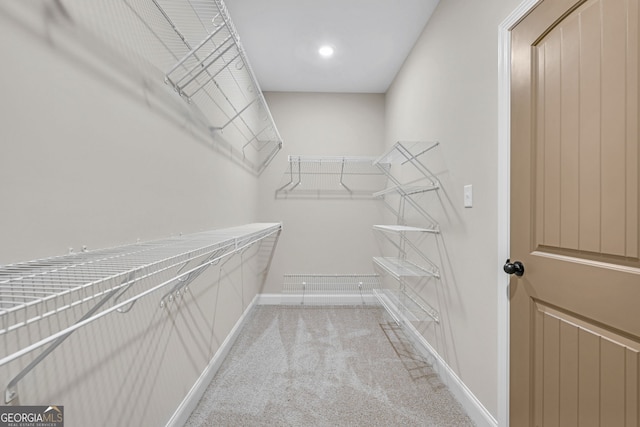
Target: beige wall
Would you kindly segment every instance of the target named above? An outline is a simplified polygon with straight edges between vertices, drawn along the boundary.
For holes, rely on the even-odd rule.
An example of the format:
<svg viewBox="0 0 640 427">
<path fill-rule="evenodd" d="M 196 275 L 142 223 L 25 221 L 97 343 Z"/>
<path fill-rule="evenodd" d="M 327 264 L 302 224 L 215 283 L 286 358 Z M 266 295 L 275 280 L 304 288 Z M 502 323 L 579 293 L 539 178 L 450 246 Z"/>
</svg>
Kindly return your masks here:
<svg viewBox="0 0 640 427">
<path fill-rule="evenodd" d="M 260 178 L 259 219 L 278 218 L 283 221 L 283 230 L 264 292 L 281 292 L 283 274 L 369 274 L 373 272 L 372 257 L 376 249 L 376 243 L 372 231 L 372 225 L 380 221 L 382 209 L 380 202 L 369 199 L 350 199 L 326 197 L 286 198 L 275 198 L 275 190 L 282 184 L 288 167 L 287 155 L 338 156 L 377 156 L 382 153 L 384 128 L 384 95 L 377 94 L 266 93 L 266 98 L 286 146 Z"/>
<path fill-rule="evenodd" d="M 442 0 L 386 96 L 386 142 L 390 144 L 397 140 L 435 139 L 441 141 L 441 147 L 426 161 L 440 177 L 443 187 L 438 198 L 428 199 L 429 207 L 441 224 L 442 234 L 436 241 L 425 242 L 421 247 L 441 266 L 443 277 L 437 284 L 424 288 L 422 295 L 439 309 L 442 319 L 440 324 L 417 325 L 427 339 L 488 410 L 497 418 L 497 325 L 496 272 L 505 260 L 497 260 L 497 151 L 498 25 L 519 4 L 519 0 L 492 0 L 488 1 Z M 473 208 L 463 208 L 463 185 L 473 184 Z"/>
<path fill-rule="evenodd" d="M 195 136 L 183 114 L 162 104 L 152 92 L 165 90 L 163 82 L 143 89 L 139 75 L 124 76 L 115 66 L 68 40 L 56 21 L 47 21 L 44 11 L 20 18 L 18 2 L 0 6 L 0 49 L 4 60 L 0 69 L 3 91 L 0 101 L 0 265 L 65 254 L 70 247 L 95 249 L 191 232 L 253 222 L 257 219 L 257 178 L 214 150 L 206 139 Z M 190 292 L 177 304 L 162 310 L 159 304 L 162 291 L 141 299 L 128 314 L 114 313 L 78 331 L 18 385 L 21 404 L 64 404 L 67 426 L 164 425 L 194 383 L 260 287 L 253 263 L 240 269 L 237 256 L 220 270 L 220 265 L 210 269 L 190 286 Z M 0 355 L 5 356 L 17 341 L 24 347 L 27 340 L 45 336 L 49 330 L 58 330 L 56 315 L 11 334 L 0 336 Z M 35 356 L 36 352 L 0 369 L 1 390 Z M 88 303 L 59 314 L 61 323 L 76 321 L 89 307 Z M 139 289 L 152 286 L 149 280 L 135 286 Z"/>
</svg>

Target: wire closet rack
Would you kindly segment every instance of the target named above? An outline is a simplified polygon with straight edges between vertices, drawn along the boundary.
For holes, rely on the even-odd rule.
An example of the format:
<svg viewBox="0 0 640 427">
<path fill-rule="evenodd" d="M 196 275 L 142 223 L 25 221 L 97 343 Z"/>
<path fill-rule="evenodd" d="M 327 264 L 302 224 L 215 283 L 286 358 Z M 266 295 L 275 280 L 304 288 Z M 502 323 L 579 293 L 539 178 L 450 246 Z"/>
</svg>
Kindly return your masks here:
<svg viewBox="0 0 640 427">
<path fill-rule="evenodd" d="M 374 165 L 389 165 L 395 163 L 401 165 L 410 164 L 418 174 L 418 179 L 408 183 L 401 182 L 391 171 L 390 167 L 382 168 L 391 184 L 389 187 L 374 193 L 374 197 L 378 197 L 382 199 L 386 206 L 400 221 L 404 218 L 406 204 L 410 205 L 413 209 L 430 222 L 429 228 L 437 228 L 437 222 L 433 218 L 416 199 L 418 195 L 440 189 L 440 183 L 436 176 L 426 167 L 419 157 L 437 147 L 440 142 L 422 141 L 398 141 L 388 151 L 374 161 Z M 395 195 L 400 199 L 395 207 L 387 201 L 386 197 Z"/>
<path fill-rule="evenodd" d="M 284 175 L 282 184 L 276 191 L 276 197 L 303 197 L 307 196 L 324 197 L 358 197 L 371 198 L 373 193 L 382 189 L 387 183 L 387 171 L 391 165 L 383 163 L 374 164 L 375 158 L 358 156 L 313 156 L 291 155 L 288 158 L 288 169 Z"/>
<path fill-rule="evenodd" d="M 321 305 L 349 304 L 380 305 L 388 312 L 397 324 L 402 324 L 400 319 L 411 321 L 422 321 L 430 319 L 440 322 L 438 312 L 433 308 L 417 294 L 407 287 L 400 289 L 383 289 L 379 274 L 284 274 L 283 279 L 283 295 L 287 302 L 292 302 L 292 296 L 297 303 L 310 306 Z"/>
<path fill-rule="evenodd" d="M 74 331 L 108 314 L 115 312 L 127 313 L 139 299 L 164 290 L 158 298 L 159 307 L 164 307 L 185 292 L 188 285 L 208 267 L 236 253 L 241 253 L 254 244 L 272 236 L 277 237 L 282 228 L 280 223 L 256 223 L 241 226 L 197 233 L 160 240 L 73 254 L 0 267 L 0 337 L 20 328 L 61 313 L 80 305 L 90 307 L 81 318 L 65 324 L 62 315 L 56 318 L 57 330 L 52 330 L 49 335 L 1 357 L 0 367 L 22 356 L 49 344 L 32 365 L 34 366 Z M 5 399 L 7 403 L 14 399 L 15 392 L 11 384 L 7 389 Z M 18 381 L 26 372 L 17 376 Z"/>
<path fill-rule="evenodd" d="M 381 304 L 391 316 L 397 324 L 403 323 L 400 319 L 407 321 L 415 321 L 419 322 L 432 320 L 439 324 L 440 320 L 439 313 L 429 304 L 409 287 L 401 289 L 374 289 L 374 294 Z"/>
<path fill-rule="evenodd" d="M 282 140 L 228 11 L 222 0 L 107 0 L 100 2 L 76 0 L 61 0 L 51 5 L 59 8 L 59 14 L 65 18 L 58 20 L 76 31 L 75 36 L 90 49 L 105 55 L 105 49 L 109 50 L 114 61 L 125 61 L 136 69 L 145 80 L 144 85 L 156 83 L 181 97 L 189 113 L 186 118 L 219 144 L 223 151 L 252 171 L 260 173 L 282 147 Z"/>
<path fill-rule="evenodd" d="M 420 245 L 425 235 L 440 235 L 440 228 L 437 222 L 424 207 L 418 198 L 421 194 L 440 189 L 440 184 L 436 176 L 425 166 L 420 157 L 438 146 L 439 142 L 419 141 L 408 142 L 399 140 L 388 151 L 374 161 L 377 165 L 397 164 L 401 166 L 409 164 L 416 178 L 408 182 L 399 180 L 392 171 L 388 168 L 384 169 L 391 186 L 374 194 L 374 197 L 380 197 L 397 218 L 397 224 L 389 225 L 374 225 L 373 229 L 381 234 L 387 243 L 391 244 L 397 251 L 397 257 L 373 257 L 374 265 L 397 281 L 399 286 L 397 290 L 386 289 L 377 291 L 376 295 L 384 307 L 395 317 L 394 313 L 402 313 L 403 317 L 409 320 L 427 320 L 428 317 L 439 323 L 439 313 L 414 290 L 415 281 L 424 282 L 430 279 L 440 279 L 440 272 L 438 267 L 425 253 Z M 405 224 L 407 207 L 411 208 L 420 216 L 420 222 L 427 223 L 413 226 Z M 386 198 L 395 196 L 396 205 L 391 204 Z"/>
<path fill-rule="evenodd" d="M 427 257 L 413 240 L 407 234 L 440 234 L 438 226 L 425 228 L 419 227 L 399 225 L 374 225 L 372 229 L 382 232 L 388 242 L 398 250 L 398 257 L 374 257 L 374 262 L 397 280 L 400 280 L 406 277 L 429 277 L 440 278 L 439 268 Z M 409 251 L 420 259 L 420 265 L 406 258 Z M 389 237 L 389 235 L 395 236 L 395 238 Z"/>
<path fill-rule="evenodd" d="M 381 286 L 378 274 L 284 274 L 283 279 L 283 295 L 296 296 L 300 297 L 300 304 L 307 304 L 311 305 L 320 304 L 349 303 L 349 302 L 365 304 L 375 300 L 373 291 Z"/>
</svg>

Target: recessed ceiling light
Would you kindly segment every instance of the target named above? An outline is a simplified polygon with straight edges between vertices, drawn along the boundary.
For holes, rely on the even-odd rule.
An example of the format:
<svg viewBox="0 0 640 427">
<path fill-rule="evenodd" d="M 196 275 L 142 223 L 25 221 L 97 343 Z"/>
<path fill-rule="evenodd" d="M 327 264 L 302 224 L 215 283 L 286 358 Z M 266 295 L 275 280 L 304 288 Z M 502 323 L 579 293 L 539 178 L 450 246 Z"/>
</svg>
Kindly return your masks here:
<svg viewBox="0 0 640 427">
<path fill-rule="evenodd" d="M 328 45 L 324 45 L 319 48 L 318 52 L 322 57 L 327 58 L 331 57 L 334 53 L 334 49 L 332 46 Z"/>
</svg>

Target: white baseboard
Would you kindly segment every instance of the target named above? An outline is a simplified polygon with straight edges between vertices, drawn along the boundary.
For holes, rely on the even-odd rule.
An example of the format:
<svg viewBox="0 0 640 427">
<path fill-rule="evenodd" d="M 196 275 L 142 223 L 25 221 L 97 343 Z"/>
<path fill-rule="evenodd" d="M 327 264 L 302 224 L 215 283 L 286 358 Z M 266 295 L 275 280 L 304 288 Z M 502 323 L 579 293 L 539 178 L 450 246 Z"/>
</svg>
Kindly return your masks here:
<svg viewBox="0 0 640 427">
<path fill-rule="evenodd" d="M 497 421 L 437 352 L 411 322 L 413 319 L 407 317 L 406 310 L 401 310 L 385 295 L 381 293 L 381 300 L 384 306 L 395 321 L 403 327 L 416 350 L 420 352 L 432 366 L 435 371 L 454 397 L 477 426 L 484 427 L 498 427 Z"/>
<path fill-rule="evenodd" d="M 260 305 L 291 305 L 310 306 L 333 305 L 380 305 L 374 294 L 314 294 L 305 296 L 294 294 L 259 294 L 257 304 Z"/>
<path fill-rule="evenodd" d="M 402 322 L 402 324 L 416 348 L 419 351 L 425 356 L 442 381 L 472 420 L 479 427 L 498 427 L 498 422 L 444 360 L 435 350 L 418 330 L 409 322 Z"/>
<path fill-rule="evenodd" d="M 165 427 L 182 427 L 187 421 L 189 417 L 198 404 L 204 393 L 216 374 L 237 338 L 242 327 L 246 320 L 247 316 L 256 305 L 258 300 L 258 295 L 257 295 L 246 308 L 241 316 L 223 342 L 205 369 L 187 394 L 170 419 L 167 423 Z"/>
</svg>

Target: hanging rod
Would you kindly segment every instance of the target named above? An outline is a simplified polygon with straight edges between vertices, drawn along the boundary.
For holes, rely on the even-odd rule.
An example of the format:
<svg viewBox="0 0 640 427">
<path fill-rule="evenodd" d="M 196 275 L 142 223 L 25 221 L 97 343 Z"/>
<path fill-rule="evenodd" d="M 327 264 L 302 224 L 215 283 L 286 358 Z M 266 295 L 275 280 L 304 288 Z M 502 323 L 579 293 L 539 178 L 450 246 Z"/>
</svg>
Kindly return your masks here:
<svg viewBox="0 0 640 427">
<path fill-rule="evenodd" d="M 320 156 L 298 155 L 288 155 L 288 162 L 313 163 L 357 163 L 372 164 L 377 159 L 373 157 L 361 156 Z"/>
<path fill-rule="evenodd" d="M 276 195 L 322 195 L 326 197 L 344 196 L 353 197 L 365 197 L 370 198 L 373 192 L 384 187 L 386 180 L 386 171 L 391 165 L 379 164 L 374 164 L 375 157 L 355 156 L 314 156 L 288 155 L 289 166 L 284 176 L 284 181 L 276 190 Z"/>
</svg>

